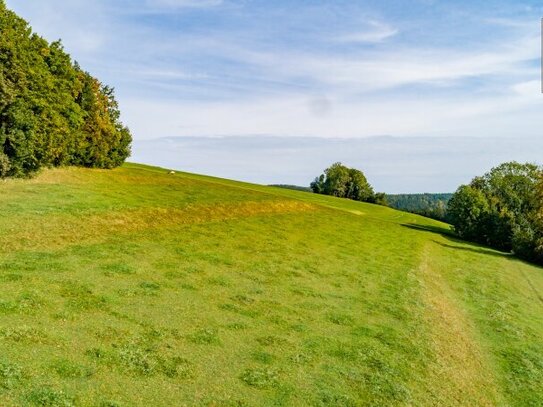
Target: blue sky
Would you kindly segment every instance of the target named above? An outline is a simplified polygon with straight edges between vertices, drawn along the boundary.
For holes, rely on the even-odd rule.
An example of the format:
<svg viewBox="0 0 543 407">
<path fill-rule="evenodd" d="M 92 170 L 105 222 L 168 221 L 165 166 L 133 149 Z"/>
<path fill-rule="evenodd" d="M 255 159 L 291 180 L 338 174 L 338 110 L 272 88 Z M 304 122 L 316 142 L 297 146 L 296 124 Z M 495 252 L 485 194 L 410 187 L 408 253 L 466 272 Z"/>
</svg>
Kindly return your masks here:
<svg viewBox="0 0 543 407">
<path fill-rule="evenodd" d="M 540 92 L 540 24 L 543 8 L 540 1 L 318 1 L 184 0 L 8 0 L 6 4 L 29 21 L 35 30 L 50 40 L 62 38 L 66 48 L 82 66 L 116 89 L 125 121 L 135 136 L 134 159 L 259 182 L 309 182 L 307 174 L 318 173 L 329 163 L 340 160 L 363 169 L 385 166 L 387 174 L 397 172 L 404 180 L 401 184 L 382 182 L 384 172 L 372 174 L 377 187 L 392 192 L 420 192 L 432 189 L 449 190 L 474 175 L 464 170 L 479 165 L 494 165 L 501 154 L 490 148 L 475 157 L 469 152 L 471 138 L 482 138 L 495 145 L 510 145 L 491 141 L 497 138 L 522 143 L 518 151 L 507 147 L 512 159 L 532 160 L 530 141 L 540 137 L 543 123 L 543 97 Z M 357 139 L 377 136 L 393 136 L 407 147 L 420 137 L 448 139 L 457 155 L 445 174 L 436 162 L 437 153 L 412 154 L 413 168 L 419 170 L 426 159 L 428 178 L 422 182 L 415 172 L 409 182 L 409 169 L 398 165 L 398 154 L 378 148 L 375 154 L 344 154 L 364 146 Z M 224 147 L 223 158 L 188 167 L 186 158 L 180 153 L 178 161 L 166 159 L 170 151 L 147 152 L 148 140 L 164 138 L 187 137 L 202 139 L 193 155 L 204 155 L 218 136 L 228 138 L 239 153 L 255 154 L 260 167 L 253 169 L 241 166 L 238 172 L 227 172 L 231 149 Z M 282 170 L 277 171 L 277 161 L 286 151 L 271 154 L 267 148 L 270 137 L 290 138 L 284 149 L 296 149 L 296 165 L 281 160 Z M 336 139 L 322 148 L 330 155 L 317 162 L 311 158 L 320 142 L 308 147 L 308 143 L 316 138 Z"/>
</svg>

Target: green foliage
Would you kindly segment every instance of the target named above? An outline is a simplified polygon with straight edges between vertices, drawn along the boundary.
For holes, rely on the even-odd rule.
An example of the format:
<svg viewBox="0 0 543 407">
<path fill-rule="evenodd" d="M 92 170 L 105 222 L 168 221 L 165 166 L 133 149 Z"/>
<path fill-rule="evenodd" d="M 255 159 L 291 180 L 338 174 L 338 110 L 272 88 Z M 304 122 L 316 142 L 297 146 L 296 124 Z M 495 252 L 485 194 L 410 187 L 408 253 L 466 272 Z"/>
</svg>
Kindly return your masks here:
<svg viewBox="0 0 543 407">
<path fill-rule="evenodd" d="M 504 251 L 513 251 L 516 255 L 529 260 L 542 260 L 537 251 L 538 242 L 543 233 L 543 229 L 538 216 L 541 199 L 538 199 L 537 191 L 543 175 L 542 169 L 535 164 L 521 164 L 514 162 L 508 162 L 500 165 L 481 177 L 474 178 L 470 184 L 461 186 L 449 201 L 448 206 L 448 215 L 456 231 L 461 237 L 482 243 Z"/>
<path fill-rule="evenodd" d="M 379 192 L 374 194 L 373 203 L 383 206 L 390 206 L 387 195 L 386 194 L 382 192 Z"/>
<path fill-rule="evenodd" d="M 483 192 L 468 185 L 464 185 L 459 187 L 448 203 L 448 211 L 450 219 L 457 233 L 464 238 L 474 240 L 480 239 L 487 233 L 481 233 L 485 225 L 486 219 L 490 211 L 489 203 Z"/>
<path fill-rule="evenodd" d="M 528 221 L 527 221 L 516 230 L 514 241 L 516 246 L 529 251 L 533 259 L 543 265 L 543 175 L 538 181 L 536 187 L 534 209 Z"/>
<path fill-rule="evenodd" d="M 0 178 L 4 178 L 7 177 L 11 168 L 10 162 L 8 156 L 2 152 L 0 152 Z"/>
<path fill-rule="evenodd" d="M 375 195 L 373 189 L 362 172 L 359 170 L 347 167 L 338 162 L 333 164 L 322 174 L 313 181 L 310 186 L 311 190 L 315 193 L 330 195 L 337 197 L 346 198 L 358 201 L 369 202 L 375 202 Z M 382 196 L 378 199 L 382 202 Z"/>
<path fill-rule="evenodd" d="M 110 168 L 120 165 L 130 154 L 131 135 L 120 121 L 119 110 L 111 88 L 103 85 L 77 65 L 64 50 L 60 41 L 49 43 L 34 33 L 25 21 L 0 3 L 0 178 L 11 176 L 16 177 L 31 175 L 43 167 L 74 165 L 90 167 Z"/>
</svg>

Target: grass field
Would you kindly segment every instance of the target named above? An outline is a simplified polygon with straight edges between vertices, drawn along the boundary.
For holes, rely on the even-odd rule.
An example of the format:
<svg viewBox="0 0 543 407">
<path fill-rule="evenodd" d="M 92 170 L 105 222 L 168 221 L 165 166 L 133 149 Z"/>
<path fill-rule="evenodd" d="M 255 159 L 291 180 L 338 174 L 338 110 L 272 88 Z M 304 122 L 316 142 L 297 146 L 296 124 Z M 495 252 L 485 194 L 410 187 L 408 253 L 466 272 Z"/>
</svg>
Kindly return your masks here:
<svg viewBox="0 0 543 407">
<path fill-rule="evenodd" d="M 443 223 L 377 206 L 305 193 L 181 173 L 170 175 L 158 168 L 130 164 L 112 171 L 77 169 L 47 170 L 33 180 L 12 180 L 0 183 L 0 406 L 380 406 L 543 406 L 543 270 L 492 250 L 453 239 Z"/>
</svg>

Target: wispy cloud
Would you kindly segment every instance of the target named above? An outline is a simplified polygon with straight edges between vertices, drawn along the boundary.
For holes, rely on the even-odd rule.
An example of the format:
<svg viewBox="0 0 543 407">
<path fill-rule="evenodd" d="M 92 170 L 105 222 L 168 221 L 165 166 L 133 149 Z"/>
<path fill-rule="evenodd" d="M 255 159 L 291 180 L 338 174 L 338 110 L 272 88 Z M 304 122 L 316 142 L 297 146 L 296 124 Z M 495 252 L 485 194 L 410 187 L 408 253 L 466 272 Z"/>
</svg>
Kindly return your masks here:
<svg viewBox="0 0 543 407">
<path fill-rule="evenodd" d="M 146 0 L 146 6 L 153 8 L 168 8 L 172 9 L 191 8 L 200 8 L 215 7 L 221 5 L 223 2 L 223 0 Z"/>
<path fill-rule="evenodd" d="M 514 84 L 512 87 L 512 89 L 516 94 L 528 97 L 535 98 L 539 100 L 542 98 L 541 91 L 541 87 L 542 85 L 540 80 L 529 80 L 531 81 L 526 81 Z"/>
<path fill-rule="evenodd" d="M 486 137 L 538 136 L 543 124 L 543 98 L 539 90 L 540 27 L 541 7 L 523 8 L 512 0 L 500 0 L 500 7 L 489 8 L 474 2 L 441 1 L 437 2 L 417 1 L 407 6 L 400 2 L 342 2 L 319 0 L 313 2 L 224 0 L 94 0 L 7 0 L 8 5 L 29 20 L 36 30 L 51 40 L 63 38 L 67 49 L 83 66 L 116 88 L 124 119 L 133 131 L 136 141 L 167 136 L 223 136 L 240 135 L 255 138 L 262 135 L 338 137 L 363 137 L 377 135 L 450 137 L 455 135 Z"/>
<path fill-rule="evenodd" d="M 486 76 L 501 75 L 526 74 L 530 68 L 526 64 L 539 58 L 540 37 L 529 37 L 518 39 L 506 44 L 492 44 L 481 50 L 461 50 L 453 48 L 425 48 L 409 46 L 399 46 L 391 50 L 379 51 L 374 50 L 347 54 L 335 51 L 327 54 L 291 52 L 280 51 L 276 52 L 262 52 L 254 50 L 226 48 L 230 55 L 234 55 L 245 64 L 252 64 L 271 75 L 280 76 L 284 80 L 300 78 L 316 83 L 348 87 L 353 92 L 365 92 L 417 84 L 435 84 L 441 86 L 463 79 Z"/>
<path fill-rule="evenodd" d="M 485 23 L 492 25 L 500 26 L 510 28 L 526 30 L 533 30 L 533 26 L 534 20 L 530 20 L 511 18 L 495 17 L 490 18 L 486 18 L 482 20 Z"/>
<path fill-rule="evenodd" d="M 340 35 L 336 38 L 336 41 L 347 43 L 378 43 L 390 38 L 399 33 L 398 29 L 392 27 L 382 22 L 371 20 L 366 23 L 367 27 L 359 31 L 349 33 Z"/>
</svg>

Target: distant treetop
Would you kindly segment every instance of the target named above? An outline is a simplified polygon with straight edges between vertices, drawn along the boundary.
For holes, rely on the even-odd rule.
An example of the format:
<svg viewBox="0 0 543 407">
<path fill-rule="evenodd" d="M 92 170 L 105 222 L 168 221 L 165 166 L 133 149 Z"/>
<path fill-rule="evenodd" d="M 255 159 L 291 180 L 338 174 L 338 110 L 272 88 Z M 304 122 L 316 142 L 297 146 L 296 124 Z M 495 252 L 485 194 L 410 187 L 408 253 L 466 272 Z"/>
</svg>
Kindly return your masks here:
<svg viewBox="0 0 543 407">
<path fill-rule="evenodd" d="M 360 201 L 377 203 L 386 205 L 385 195 L 381 193 L 375 194 L 371 185 L 370 185 L 362 171 L 353 168 L 349 168 L 338 162 L 333 164 L 311 183 L 310 187 L 312 191 L 316 193 L 335 196 Z"/>
</svg>

